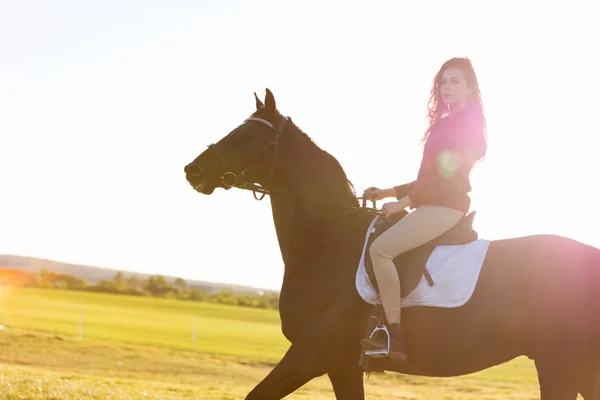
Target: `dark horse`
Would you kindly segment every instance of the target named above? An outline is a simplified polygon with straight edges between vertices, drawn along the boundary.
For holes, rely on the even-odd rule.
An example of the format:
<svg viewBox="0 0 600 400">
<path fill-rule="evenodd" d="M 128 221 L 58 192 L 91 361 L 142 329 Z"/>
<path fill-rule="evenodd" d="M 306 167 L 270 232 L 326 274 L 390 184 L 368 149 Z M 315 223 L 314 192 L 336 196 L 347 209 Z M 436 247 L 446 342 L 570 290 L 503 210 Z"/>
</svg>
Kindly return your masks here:
<svg viewBox="0 0 600 400">
<path fill-rule="evenodd" d="M 373 208 L 362 207 L 344 171 L 334 157 L 320 148 L 288 118 L 278 112 L 272 92 L 267 89 L 264 105 L 256 96 L 256 112 L 215 144 L 211 145 L 185 168 L 186 178 L 195 190 L 208 196 L 217 188 L 243 187 L 270 197 L 274 222 L 285 268 L 279 307 L 283 334 L 292 344 L 279 363 L 245 398 L 262 400 L 281 399 L 317 376 L 328 374 L 337 399 L 364 399 L 363 369 L 359 363 L 361 345 L 373 306 L 362 300 L 355 287 L 355 278 L 367 227 L 374 217 Z M 600 378 L 597 368 L 600 350 L 600 250 L 565 237 L 554 235 L 534 235 L 491 242 L 473 295 L 465 305 L 456 308 L 416 307 L 404 308 L 403 315 L 409 359 L 408 363 L 386 358 L 371 359 L 369 370 L 384 370 L 424 376 L 445 377 L 468 374 L 506 362 L 521 355 L 534 359 L 542 400 L 570 400 L 581 394 L 587 400 L 600 398 L 595 390 Z"/>
</svg>

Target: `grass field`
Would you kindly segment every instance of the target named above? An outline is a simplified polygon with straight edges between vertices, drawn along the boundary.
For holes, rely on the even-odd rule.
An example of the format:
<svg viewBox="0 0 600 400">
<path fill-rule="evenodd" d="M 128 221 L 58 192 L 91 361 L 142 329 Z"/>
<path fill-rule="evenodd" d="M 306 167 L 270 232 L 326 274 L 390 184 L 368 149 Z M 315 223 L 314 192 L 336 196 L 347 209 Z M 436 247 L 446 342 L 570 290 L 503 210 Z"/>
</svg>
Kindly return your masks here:
<svg viewBox="0 0 600 400">
<path fill-rule="evenodd" d="M 0 291 L 0 322 L 6 329 L 0 331 L 0 399 L 63 399 L 67 400 L 114 399 L 242 399 L 249 390 L 265 376 L 289 346 L 280 330 L 277 311 L 200 303 L 91 293 L 36 289 L 4 289 Z M 405 376 L 389 373 L 371 375 L 365 382 L 368 399 L 539 399 L 536 376 L 531 361 L 520 358 L 510 363 L 465 377 L 438 379 Z M 335 398 L 326 377 L 320 377 L 287 398 L 317 400 Z M 83 317 L 83 338 L 79 338 L 80 312 Z"/>
</svg>

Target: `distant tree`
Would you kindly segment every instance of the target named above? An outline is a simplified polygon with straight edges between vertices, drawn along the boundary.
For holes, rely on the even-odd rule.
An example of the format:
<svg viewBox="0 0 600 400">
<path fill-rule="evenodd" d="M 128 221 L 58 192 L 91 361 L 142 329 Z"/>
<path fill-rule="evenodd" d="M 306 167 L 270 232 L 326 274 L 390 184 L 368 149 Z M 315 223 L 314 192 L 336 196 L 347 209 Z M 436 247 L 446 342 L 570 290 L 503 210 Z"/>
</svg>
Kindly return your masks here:
<svg viewBox="0 0 600 400">
<path fill-rule="evenodd" d="M 67 289 L 72 290 L 81 290 L 87 287 L 87 282 L 84 280 L 71 275 L 66 275 L 66 273 L 63 277 L 67 282 Z"/>
<path fill-rule="evenodd" d="M 187 290 L 187 282 L 185 279 L 181 278 L 176 278 L 173 285 L 174 288 L 180 290 L 180 291 Z"/>
<path fill-rule="evenodd" d="M 167 280 L 161 275 L 155 276 L 150 276 L 147 281 L 145 288 L 152 296 L 161 297 L 172 291 L 173 289 L 169 284 Z"/>
<path fill-rule="evenodd" d="M 142 291 L 144 287 L 144 282 L 135 275 L 130 275 L 126 278 L 128 286 L 133 289 L 140 291 Z"/>
<path fill-rule="evenodd" d="M 40 270 L 39 275 L 39 282 L 41 287 L 51 287 L 52 285 L 52 280 L 51 275 L 52 273 L 47 270 L 48 269 L 44 268 Z"/>
<path fill-rule="evenodd" d="M 117 293 L 119 292 L 114 281 L 108 280 L 102 280 L 95 285 L 87 288 L 88 291 L 100 292 L 105 293 Z"/>
<path fill-rule="evenodd" d="M 29 282 L 27 286 L 36 287 L 40 287 L 41 285 L 41 281 L 39 273 L 34 272 L 30 272 L 29 275 Z"/>
<path fill-rule="evenodd" d="M 117 290 L 122 291 L 124 291 L 130 287 L 130 286 L 123 272 L 119 271 L 115 274 L 114 280 L 114 283 Z"/>
<path fill-rule="evenodd" d="M 218 303 L 224 304 L 237 305 L 239 304 L 238 299 L 238 297 L 233 291 L 229 290 L 222 290 L 213 296 L 214 301 Z"/>
<path fill-rule="evenodd" d="M 184 278 L 176 278 L 171 285 L 163 275 L 154 275 L 144 280 L 135 275 L 126 276 L 123 272 L 116 272 L 112 280 L 105 280 L 93 285 L 89 285 L 82 279 L 71 275 L 52 272 L 44 268 L 38 272 L 25 273 L 19 271 L 19 273 L 6 271 L 3 277 L 0 268 L 0 281 L 18 282 L 18 285 L 73 290 L 81 290 L 128 295 L 145 296 L 151 296 L 184 300 L 218 303 L 248 307 L 278 309 L 279 293 L 272 293 L 266 294 L 261 291 L 254 293 L 241 293 L 229 288 L 215 293 L 214 288 L 209 285 L 199 287 L 194 285 L 190 287 Z"/>
<path fill-rule="evenodd" d="M 190 297 L 189 295 L 190 300 L 195 301 L 205 301 L 208 299 L 209 295 L 203 290 L 199 288 L 195 288 L 190 291 Z"/>
<path fill-rule="evenodd" d="M 274 293 L 262 296 L 261 295 L 261 300 L 265 302 L 266 302 L 267 306 L 266 308 L 268 308 L 278 310 L 279 308 L 279 294 L 277 293 Z"/>
</svg>

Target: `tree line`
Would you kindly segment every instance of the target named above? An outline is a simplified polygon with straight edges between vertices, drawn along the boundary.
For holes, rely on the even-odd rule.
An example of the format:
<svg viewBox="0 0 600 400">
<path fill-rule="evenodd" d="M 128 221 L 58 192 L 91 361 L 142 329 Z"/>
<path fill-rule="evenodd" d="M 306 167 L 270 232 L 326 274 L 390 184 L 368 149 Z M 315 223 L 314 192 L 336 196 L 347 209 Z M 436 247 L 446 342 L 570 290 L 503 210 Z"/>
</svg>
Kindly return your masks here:
<svg viewBox="0 0 600 400">
<path fill-rule="evenodd" d="M 96 292 L 140 296 L 148 296 L 162 298 L 170 298 L 188 301 L 196 301 L 235 305 L 249 307 L 269 309 L 278 309 L 279 297 L 277 293 L 265 294 L 258 292 L 253 294 L 237 293 L 232 290 L 220 290 L 216 292 L 209 287 L 190 287 L 185 279 L 177 278 L 171 283 L 163 275 L 152 275 L 145 279 L 134 275 L 127 275 L 122 272 L 117 272 L 112 280 L 102 280 L 95 284 L 89 284 L 83 279 L 68 274 L 58 273 L 43 269 L 38 272 L 28 272 L 19 270 L 3 269 L 0 272 L 0 284 L 9 284 L 24 287 L 51 288 L 69 290 Z"/>
</svg>

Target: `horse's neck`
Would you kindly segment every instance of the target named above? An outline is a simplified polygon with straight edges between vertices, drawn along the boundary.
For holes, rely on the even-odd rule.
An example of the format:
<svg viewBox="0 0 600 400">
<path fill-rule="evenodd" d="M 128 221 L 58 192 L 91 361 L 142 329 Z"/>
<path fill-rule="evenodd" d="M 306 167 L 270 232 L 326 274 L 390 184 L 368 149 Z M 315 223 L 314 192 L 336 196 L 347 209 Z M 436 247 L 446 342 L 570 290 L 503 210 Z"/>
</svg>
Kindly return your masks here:
<svg viewBox="0 0 600 400">
<path fill-rule="evenodd" d="M 275 228 L 286 272 L 300 268 L 304 269 L 309 267 L 324 247 L 340 240 L 352 231 L 351 227 L 342 226 L 342 211 L 332 212 L 331 208 L 316 201 L 312 201 L 300 198 L 295 198 L 289 194 L 284 192 L 271 195 L 271 205 Z"/>
<path fill-rule="evenodd" d="M 308 208 L 304 206 L 302 201 L 286 193 L 271 194 L 271 202 L 273 219 L 281 253 L 287 271 L 299 262 L 299 255 L 305 255 L 319 249 L 311 246 L 314 242 L 311 232 L 320 228 L 318 219 L 313 215 L 309 215 Z"/>
<path fill-rule="evenodd" d="M 334 175 L 339 173 L 328 168 L 336 168 L 327 162 L 327 158 L 320 149 L 306 142 L 307 138 L 294 128 L 287 131 L 282 147 L 288 150 L 293 149 L 291 153 L 280 157 L 281 174 L 278 178 L 278 185 L 281 190 L 273 191 L 270 196 L 275 227 L 282 255 L 287 271 L 296 267 L 307 268 L 311 258 L 326 246 L 340 234 L 341 215 L 345 206 L 350 207 L 355 200 L 348 188 L 344 189 L 343 185 L 348 185 L 344 177 Z M 338 188 L 331 184 L 340 178 Z M 333 208 L 331 203 L 337 204 Z"/>
<path fill-rule="evenodd" d="M 292 230 L 294 219 L 293 201 L 292 197 L 284 193 L 273 193 L 270 196 L 273 219 L 282 257 L 285 265 L 289 265 L 290 260 L 289 245 L 292 235 Z"/>
</svg>

